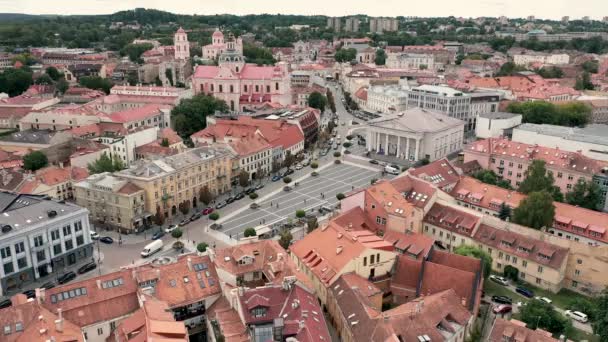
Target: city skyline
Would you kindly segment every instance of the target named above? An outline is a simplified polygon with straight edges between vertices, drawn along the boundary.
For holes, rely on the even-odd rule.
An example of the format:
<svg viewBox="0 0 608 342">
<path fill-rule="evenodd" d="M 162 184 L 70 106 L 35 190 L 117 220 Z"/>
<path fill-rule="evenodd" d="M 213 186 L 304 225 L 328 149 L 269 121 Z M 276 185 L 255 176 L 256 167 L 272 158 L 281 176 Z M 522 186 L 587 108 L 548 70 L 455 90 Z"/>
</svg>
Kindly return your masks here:
<svg viewBox="0 0 608 342">
<path fill-rule="evenodd" d="M 359 14 L 374 16 L 399 16 L 444 17 L 450 16 L 465 17 L 495 17 L 504 16 L 512 18 L 524 18 L 532 15 L 544 19 L 559 19 L 566 14 L 573 20 L 587 15 L 594 19 L 601 19 L 604 14 L 592 15 L 596 13 L 605 13 L 608 9 L 608 4 L 601 0 L 586 0 L 579 6 L 573 7 L 570 2 L 564 0 L 551 2 L 544 0 L 531 3 L 523 0 L 501 1 L 490 0 L 479 2 L 471 0 L 464 0 L 457 3 L 444 1 L 439 1 L 437 6 L 429 6 L 425 3 L 406 3 L 394 0 L 387 0 L 379 4 L 361 0 L 350 1 L 347 8 L 338 4 L 330 5 L 320 0 L 311 0 L 304 3 L 291 3 L 275 0 L 264 0 L 253 3 L 249 1 L 233 0 L 214 2 L 206 2 L 199 0 L 190 0 L 173 3 L 156 0 L 147 1 L 139 0 L 122 1 L 112 0 L 94 0 L 79 2 L 60 0 L 51 3 L 38 0 L 23 0 L 18 2 L 11 0 L 0 0 L 0 13 L 48 14 L 74 15 L 83 14 L 108 14 L 141 7 L 166 11 L 179 14 L 198 14 L 202 15 L 225 14 L 245 15 L 250 14 L 289 14 L 343 16 Z"/>
</svg>

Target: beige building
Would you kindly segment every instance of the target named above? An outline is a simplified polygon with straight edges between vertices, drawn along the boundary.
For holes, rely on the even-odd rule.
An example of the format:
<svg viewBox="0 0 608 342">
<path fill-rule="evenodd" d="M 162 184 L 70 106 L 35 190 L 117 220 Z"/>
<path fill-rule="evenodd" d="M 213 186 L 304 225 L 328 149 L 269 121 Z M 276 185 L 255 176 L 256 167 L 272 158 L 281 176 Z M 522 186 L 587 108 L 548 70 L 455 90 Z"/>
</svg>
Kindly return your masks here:
<svg viewBox="0 0 608 342">
<path fill-rule="evenodd" d="M 143 189 L 145 193 L 145 211 L 154 214 L 160 209 L 166 218 L 175 215 L 180 204 L 185 203 L 191 208 L 199 206 L 199 198 L 201 190 L 206 186 L 214 196 L 230 190 L 230 181 L 233 170 L 233 155 L 227 149 L 219 148 L 200 147 L 167 157 L 155 160 L 140 160 L 128 169 L 119 172 L 114 175 L 129 181 Z"/>
<path fill-rule="evenodd" d="M 116 227 L 122 231 L 130 233 L 136 231 L 151 219 L 151 214 L 145 211 L 144 194 L 144 190 L 132 183 L 126 180 L 118 178 L 106 172 L 107 173 L 95 174 L 90 176 L 84 180 L 74 185 L 76 203 L 81 206 L 89 210 L 91 219 L 96 222 Z"/>
</svg>

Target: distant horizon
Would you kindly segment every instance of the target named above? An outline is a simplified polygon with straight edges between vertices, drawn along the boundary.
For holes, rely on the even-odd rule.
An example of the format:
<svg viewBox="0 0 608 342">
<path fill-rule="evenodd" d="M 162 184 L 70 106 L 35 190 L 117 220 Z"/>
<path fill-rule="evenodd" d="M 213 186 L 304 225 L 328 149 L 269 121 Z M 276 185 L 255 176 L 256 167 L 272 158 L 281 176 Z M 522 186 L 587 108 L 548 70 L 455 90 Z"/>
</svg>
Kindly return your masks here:
<svg viewBox="0 0 608 342">
<path fill-rule="evenodd" d="M 323 0 L 312 0 L 294 3 L 282 0 L 218 0 L 214 1 L 204 0 L 185 0 L 174 3 L 158 0 L 87 0 L 76 2 L 72 0 L 57 0 L 53 1 L 41 0 L 0 0 L 0 13 L 59 16 L 78 15 L 107 15 L 122 11 L 138 8 L 155 9 L 181 15 L 220 15 L 225 14 L 241 16 L 267 14 L 271 15 L 342 16 L 360 15 L 397 17 L 396 16 L 429 18 L 430 17 L 447 17 L 451 16 L 468 18 L 505 16 L 511 19 L 526 18 L 532 15 L 541 20 L 559 20 L 564 16 L 569 16 L 571 20 L 578 20 L 587 15 L 594 20 L 599 20 L 608 15 L 608 0 L 582 0 L 573 5 L 572 1 L 562 0 L 555 1 L 547 0 L 528 1 L 524 0 L 463 0 L 456 2 L 445 0 L 436 0 L 434 4 L 424 3 L 409 3 L 398 0 L 385 0 L 375 3 L 364 0 L 350 0 L 342 7 L 340 2 L 329 3 Z M 62 8 L 61 13 L 55 13 L 58 8 Z"/>
</svg>

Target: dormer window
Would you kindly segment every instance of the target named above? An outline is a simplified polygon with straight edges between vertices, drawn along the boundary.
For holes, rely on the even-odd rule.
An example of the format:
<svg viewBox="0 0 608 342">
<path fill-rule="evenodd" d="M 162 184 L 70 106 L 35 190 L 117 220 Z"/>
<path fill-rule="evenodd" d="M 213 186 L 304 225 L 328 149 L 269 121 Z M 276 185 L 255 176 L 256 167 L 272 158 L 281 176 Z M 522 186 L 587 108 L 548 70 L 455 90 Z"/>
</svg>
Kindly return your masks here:
<svg viewBox="0 0 608 342">
<path fill-rule="evenodd" d="M 266 308 L 262 307 L 257 307 L 251 310 L 251 315 L 254 317 L 259 318 L 257 317 L 262 317 L 266 316 Z"/>
</svg>

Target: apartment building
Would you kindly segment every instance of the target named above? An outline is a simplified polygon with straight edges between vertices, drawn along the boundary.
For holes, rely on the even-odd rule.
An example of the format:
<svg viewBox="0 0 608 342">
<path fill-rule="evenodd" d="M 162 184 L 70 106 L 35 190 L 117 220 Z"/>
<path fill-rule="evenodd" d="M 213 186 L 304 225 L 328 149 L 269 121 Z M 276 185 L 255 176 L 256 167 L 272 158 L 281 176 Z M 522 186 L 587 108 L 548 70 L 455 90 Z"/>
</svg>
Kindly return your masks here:
<svg viewBox="0 0 608 342">
<path fill-rule="evenodd" d="M 369 18 L 369 23 L 370 27 L 369 31 L 372 33 L 378 33 L 380 34 L 384 32 L 394 32 L 398 31 L 399 25 L 399 20 L 396 18 L 377 17 Z"/>
<path fill-rule="evenodd" d="M 180 204 L 185 203 L 191 208 L 198 207 L 200 191 L 206 186 L 214 196 L 231 190 L 230 182 L 234 169 L 232 160 L 234 156 L 228 149 L 217 147 L 199 147 L 170 156 L 154 160 L 139 160 L 128 169 L 115 173 L 114 176 L 129 181 L 145 191 L 145 209 L 147 213 L 155 214 L 160 211 L 167 217 L 171 217 L 177 213 L 177 209 Z"/>
<path fill-rule="evenodd" d="M 66 130 L 81 126 L 95 124 L 104 121 L 108 121 L 106 114 L 86 104 L 84 105 L 75 105 L 53 106 L 38 110 L 32 111 L 19 120 L 19 127 L 21 131 L 32 129 L 33 130 L 44 130 L 46 129 L 54 131 Z"/>
<path fill-rule="evenodd" d="M 394 53 L 390 51 L 387 55 L 386 64 L 387 68 L 399 69 L 412 70 L 435 70 L 439 64 L 435 65 L 435 59 L 434 55 L 430 54 L 421 54 L 398 52 Z"/>
<path fill-rule="evenodd" d="M 22 286 L 47 279 L 75 267 L 84 260 L 89 261 L 93 254 L 93 248 L 90 233 L 88 210 L 71 203 L 61 203 L 55 200 L 45 199 L 41 196 L 0 193 L 2 216 L 2 236 L 0 240 L 0 261 L 3 265 L 0 269 L 0 292 L 3 296 L 21 292 Z"/>
<path fill-rule="evenodd" d="M 357 32 L 359 31 L 360 21 L 357 17 L 349 17 L 345 19 L 344 31 L 347 32 Z"/>
<path fill-rule="evenodd" d="M 527 52 L 524 54 L 517 54 L 513 55 L 513 60 L 516 65 L 528 66 L 528 65 L 536 63 L 552 65 L 564 65 L 568 64 L 570 60 L 570 56 L 567 54 L 549 54 L 534 52 Z"/>
<path fill-rule="evenodd" d="M 336 32 L 340 32 L 342 27 L 341 26 L 341 17 L 328 17 L 326 26 L 328 29 L 332 29 Z"/>
<path fill-rule="evenodd" d="M 151 214 L 144 211 L 145 207 L 144 190 L 126 180 L 113 177 L 109 172 L 99 174 L 94 174 L 74 185 L 76 203 L 81 206 L 89 210 L 91 219 L 105 226 L 115 227 L 124 233 L 132 233 L 138 231 L 151 222 Z"/>
<path fill-rule="evenodd" d="M 465 122 L 465 132 L 469 132 L 474 131 L 475 126 L 475 118 L 472 113 L 471 104 L 471 95 L 467 94 L 446 86 L 423 85 L 418 87 L 413 88 L 409 91 L 407 108 L 419 107 L 425 109 L 436 111 Z"/>
<path fill-rule="evenodd" d="M 57 98 L 49 98 L 37 96 L 26 92 L 26 93 L 13 97 L 0 97 L 0 128 L 7 128 L 11 129 L 15 128 L 19 128 L 19 121 L 31 111 L 43 109 L 57 104 L 60 100 Z"/>
</svg>

